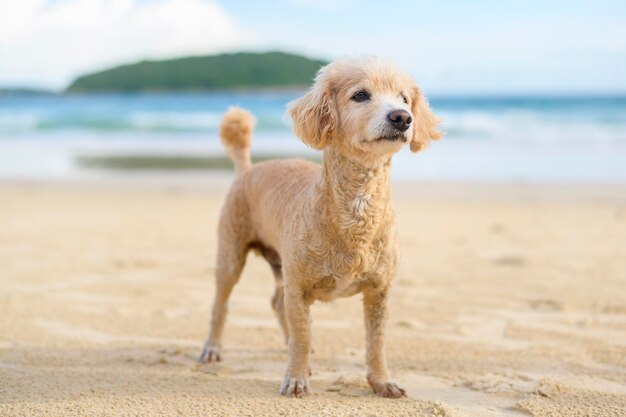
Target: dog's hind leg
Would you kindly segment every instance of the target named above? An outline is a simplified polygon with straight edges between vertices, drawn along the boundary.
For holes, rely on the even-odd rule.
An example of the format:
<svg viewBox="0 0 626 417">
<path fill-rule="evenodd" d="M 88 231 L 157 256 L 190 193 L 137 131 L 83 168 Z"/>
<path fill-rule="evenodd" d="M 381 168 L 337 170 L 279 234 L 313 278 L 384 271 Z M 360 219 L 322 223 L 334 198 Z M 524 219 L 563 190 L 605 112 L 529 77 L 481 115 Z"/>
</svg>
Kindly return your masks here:
<svg viewBox="0 0 626 417">
<path fill-rule="evenodd" d="M 282 264 L 280 256 L 276 250 L 258 241 L 249 244 L 252 249 L 259 254 L 267 261 L 271 268 L 275 279 L 276 288 L 271 300 L 272 307 L 275 312 L 284 336 L 286 344 L 289 338 L 284 302 L 284 282 L 282 272 Z"/>
<path fill-rule="evenodd" d="M 273 267 L 272 267 L 276 280 L 276 286 L 274 294 L 271 300 L 271 305 L 274 310 L 277 317 L 285 339 L 285 342 L 288 343 L 289 335 L 288 327 L 286 317 L 284 299 L 284 283 L 280 268 L 278 271 Z"/>
<path fill-rule="evenodd" d="M 216 290 L 209 333 L 207 338 L 204 344 L 202 352 L 199 358 L 199 362 L 221 361 L 221 340 L 228 309 L 228 300 L 234 286 L 238 281 L 244 266 L 249 246 L 242 244 L 239 238 L 234 236 L 232 241 L 221 236 L 218 249 L 218 256 L 215 274 L 216 278 Z"/>
</svg>

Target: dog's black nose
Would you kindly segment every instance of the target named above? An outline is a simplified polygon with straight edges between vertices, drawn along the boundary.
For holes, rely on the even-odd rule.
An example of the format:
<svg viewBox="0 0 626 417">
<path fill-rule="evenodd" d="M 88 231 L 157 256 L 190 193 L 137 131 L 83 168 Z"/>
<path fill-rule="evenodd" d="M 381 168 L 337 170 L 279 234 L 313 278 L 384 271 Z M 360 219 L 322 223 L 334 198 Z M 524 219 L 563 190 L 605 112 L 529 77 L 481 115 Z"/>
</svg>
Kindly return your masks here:
<svg viewBox="0 0 626 417">
<path fill-rule="evenodd" d="M 412 117 L 411 117 L 410 113 L 404 110 L 395 110 L 387 114 L 387 118 L 392 126 L 397 130 L 404 132 L 409 128 L 412 121 Z"/>
</svg>

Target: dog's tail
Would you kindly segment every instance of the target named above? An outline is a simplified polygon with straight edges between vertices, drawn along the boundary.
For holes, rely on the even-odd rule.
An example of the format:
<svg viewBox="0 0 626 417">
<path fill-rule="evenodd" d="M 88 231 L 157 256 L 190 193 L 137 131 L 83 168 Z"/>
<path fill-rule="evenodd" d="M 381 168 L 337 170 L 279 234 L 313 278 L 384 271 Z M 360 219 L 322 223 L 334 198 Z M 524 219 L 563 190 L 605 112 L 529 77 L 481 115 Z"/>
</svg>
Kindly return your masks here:
<svg viewBox="0 0 626 417">
<path fill-rule="evenodd" d="M 220 137 L 228 152 L 230 158 L 234 164 L 236 174 L 238 175 L 250 169 L 252 164 L 250 155 L 251 139 L 252 133 L 256 120 L 251 113 L 243 109 L 236 107 L 230 107 L 224 116 L 220 128 Z"/>
</svg>

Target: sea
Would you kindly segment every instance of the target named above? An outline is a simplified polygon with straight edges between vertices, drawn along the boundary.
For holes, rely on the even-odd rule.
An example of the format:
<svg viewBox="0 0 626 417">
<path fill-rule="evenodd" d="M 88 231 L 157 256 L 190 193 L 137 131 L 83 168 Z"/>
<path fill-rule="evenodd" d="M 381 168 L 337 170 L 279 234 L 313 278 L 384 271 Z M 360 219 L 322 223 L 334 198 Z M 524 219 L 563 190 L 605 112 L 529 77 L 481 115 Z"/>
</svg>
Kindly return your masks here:
<svg viewBox="0 0 626 417">
<path fill-rule="evenodd" d="M 213 171 L 190 167 L 162 172 L 158 169 L 129 169 L 86 165 L 79 162 L 87 158 L 130 156 L 220 157 L 225 154 L 218 137 L 220 118 L 229 106 L 237 105 L 252 111 L 258 119 L 253 144 L 253 155 L 300 156 L 315 158 L 317 153 L 304 145 L 292 134 L 290 121 L 286 113 L 286 104 L 300 95 L 300 91 L 263 92 L 46 95 L 22 95 L 0 96 L 0 180 L 72 180 L 148 176 L 154 174 L 176 177 L 184 171 L 185 175 L 209 176 Z M 432 96 L 429 101 L 435 113 L 441 117 L 445 137 L 420 154 L 411 154 L 407 148 L 394 157 L 392 176 L 398 179 L 432 181 L 620 183 L 626 181 L 626 96 L 606 97 L 542 97 L 538 96 L 510 97 L 468 97 Z"/>
</svg>

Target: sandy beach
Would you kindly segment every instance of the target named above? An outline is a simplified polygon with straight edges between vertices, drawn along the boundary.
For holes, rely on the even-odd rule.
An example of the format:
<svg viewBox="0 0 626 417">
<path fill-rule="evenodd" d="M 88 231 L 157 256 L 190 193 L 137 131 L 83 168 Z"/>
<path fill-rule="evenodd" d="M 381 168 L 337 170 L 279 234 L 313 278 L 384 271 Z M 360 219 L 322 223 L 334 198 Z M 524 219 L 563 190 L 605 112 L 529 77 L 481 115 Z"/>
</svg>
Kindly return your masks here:
<svg viewBox="0 0 626 417">
<path fill-rule="evenodd" d="M 304 400 L 286 399 L 277 394 L 288 356 L 269 301 L 274 288 L 271 271 L 261 259 L 251 255 L 231 302 L 222 363 L 201 365 L 195 362 L 206 333 L 212 297 L 217 219 L 228 181 L 217 181 L 209 186 L 137 184 L 0 184 L 0 416 L 515 416 L 626 416 L 626 186 L 570 186 L 397 183 L 393 193 L 403 254 L 390 305 L 387 356 L 394 379 L 407 390 L 408 399 L 382 400 L 372 396 L 364 378 L 364 337 L 360 296 L 313 306 L 312 396 Z"/>
</svg>

